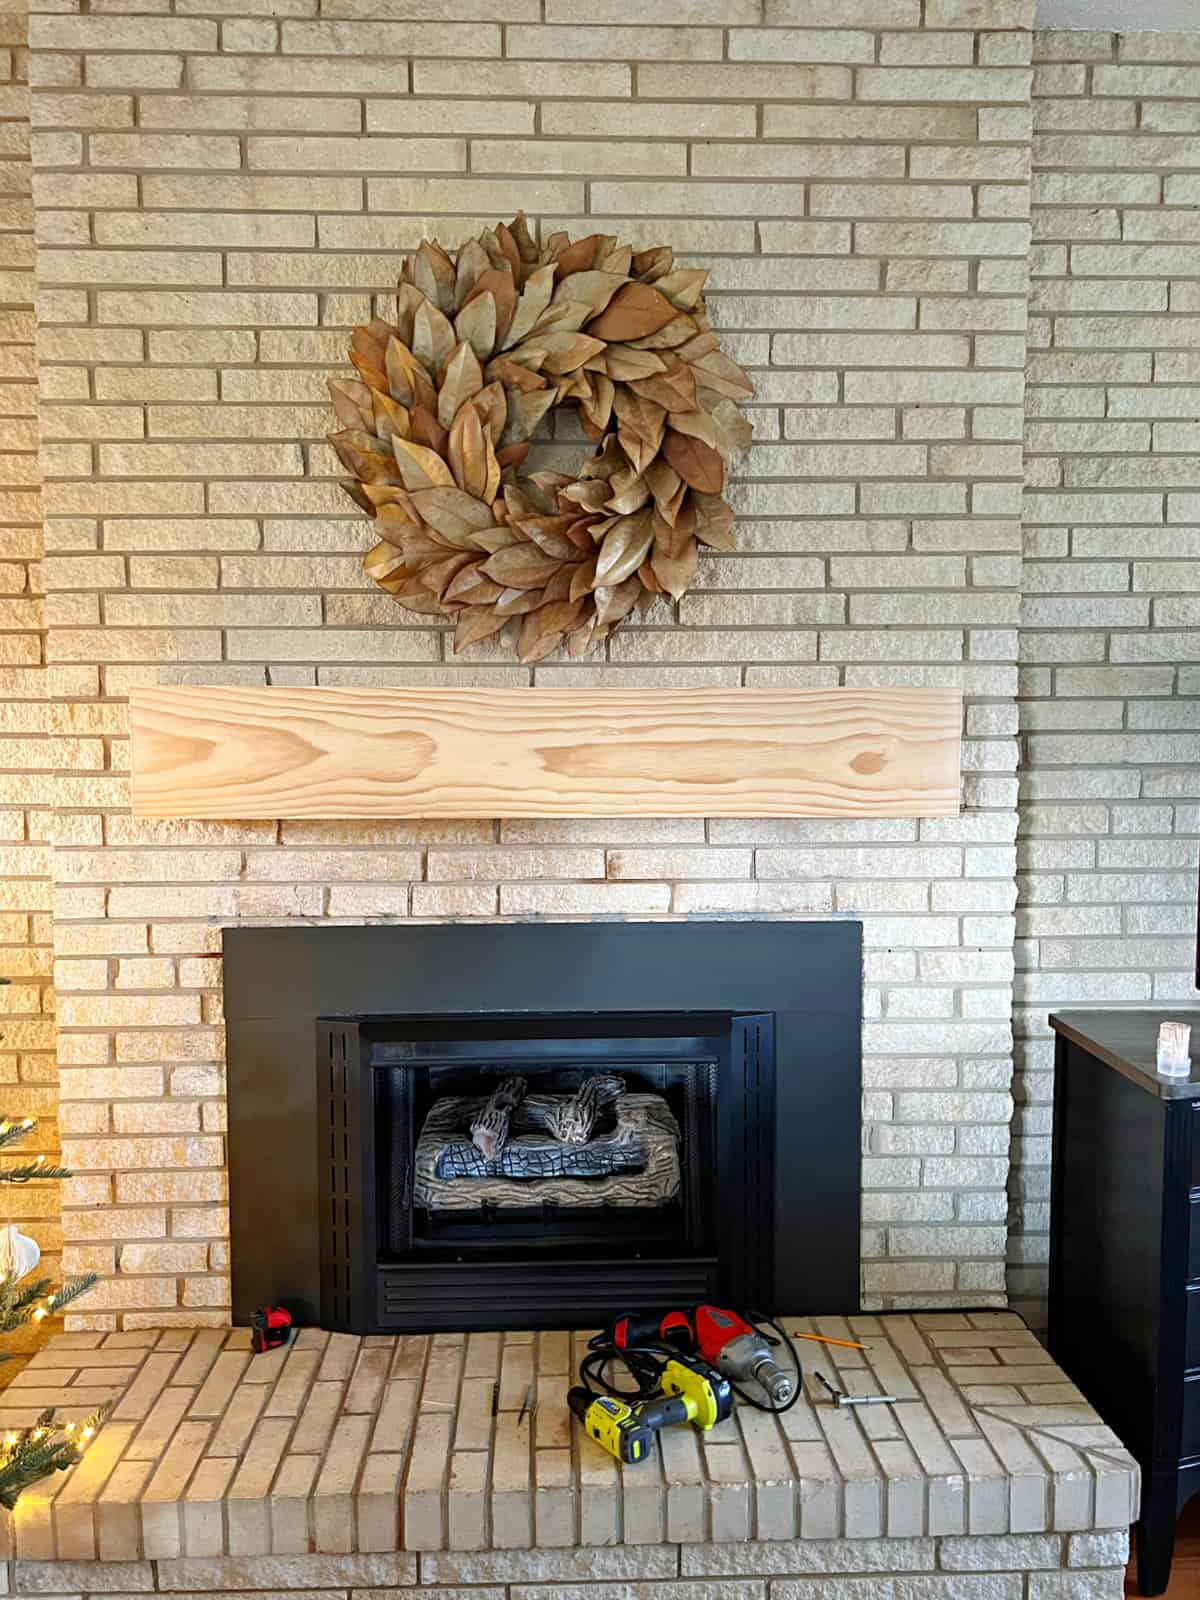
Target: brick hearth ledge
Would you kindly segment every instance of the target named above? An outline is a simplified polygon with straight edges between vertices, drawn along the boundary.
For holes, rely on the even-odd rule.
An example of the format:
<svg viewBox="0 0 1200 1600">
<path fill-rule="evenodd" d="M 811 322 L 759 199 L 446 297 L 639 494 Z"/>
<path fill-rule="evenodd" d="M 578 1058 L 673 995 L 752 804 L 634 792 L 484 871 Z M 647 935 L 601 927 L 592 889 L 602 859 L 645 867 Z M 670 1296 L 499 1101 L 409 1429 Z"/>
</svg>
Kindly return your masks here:
<svg viewBox="0 0 1200 1600">
<path fill-rule="evenodd" d="M 252 1357 L 244 1328 L 64 1334 L 50 1341 L 0 1398 L 0 1425 L 24 1425 L 49 1403 L 76 1417 L 115 1393 L 114 1413 L 78 1467 L 26 1492 L 6 1528 L 17 1593 L 34 1594 L 320 1590 L 320 1600 L 420 1584 L 447 1599 L 525 1600 L 767 1600 L 803 1600 L 832 1595 L 849 1600 L 1012 1600 L 1119 1595 L 1138 1467 L 1013 1313 L 948 1313 L 792 1320 L 791 1328 L 861 1339 L 867 1351 L 802 1347 L 806 1359 L 853 1393 L 892 1392 L 907 1403 L 842 1411 L 823 1403 L 810 1375 L 804 1399 L 780 1420 L 746 1409 L 705 1436 L 679 1427 L 662 1434 L 662 1459 L 624 1471 L 572 1424 L 564 1400 L 585 1335 L 516 1333 L 363 1338 L 304 1329 L 290 1350 Z"/>
</svg>

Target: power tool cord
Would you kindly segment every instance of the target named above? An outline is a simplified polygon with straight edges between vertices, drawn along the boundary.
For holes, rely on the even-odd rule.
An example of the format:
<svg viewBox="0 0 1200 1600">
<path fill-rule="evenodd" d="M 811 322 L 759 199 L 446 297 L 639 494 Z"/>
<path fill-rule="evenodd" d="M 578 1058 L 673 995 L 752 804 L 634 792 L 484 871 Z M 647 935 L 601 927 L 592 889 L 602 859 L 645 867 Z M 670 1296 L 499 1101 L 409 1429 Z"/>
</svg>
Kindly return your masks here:
<svg viewBox="0 0 1200 1600">
<path fill-rule="evenodd" d="M 620 1347 L 611 1343 L 594 1343 L 580 1365 L 580 1381 L 592 1394 L 607 1394 L 630 1403 L 636 1403 L 656 1397 L 661 1392 L 661 1377 L 667 1361 L 673 1352 L 658 1346 Z M 634 1380 L 635 1388 L 622 1389 L 608 1377 L 606 1370 L 612 1362 L 621 1362 Z"/>
</svg>

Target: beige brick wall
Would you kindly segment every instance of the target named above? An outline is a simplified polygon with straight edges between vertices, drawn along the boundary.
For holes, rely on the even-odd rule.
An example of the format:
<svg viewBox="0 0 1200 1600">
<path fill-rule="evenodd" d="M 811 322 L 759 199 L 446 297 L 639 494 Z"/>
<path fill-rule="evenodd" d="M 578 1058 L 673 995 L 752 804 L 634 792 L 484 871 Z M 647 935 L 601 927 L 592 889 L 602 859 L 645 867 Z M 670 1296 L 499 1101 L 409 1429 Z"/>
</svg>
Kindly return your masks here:
<svg viewBox="0 0 1200 1600">
<path fill-rule="evenodd" d="M 98 1575 L 145 1591 L 226 1597 L 294 1593 L 344 1600 L 367 1588 L 380 1600 L 400 1600 L 415 1593 L 429 1600 L 606 1600 L 616 1593 L 629 1600 L 851 1600 L 899 1590 L 910 1600 L 1057 1600 L 1065 1593 L 1093 1600 L 1121 1600 L 1129 1536 L 1124 1531 L 951 1536 L 926 1539 L 805 1537 L 801 1540 L 682 1545 L 641 1542 L 594 1548 L 554 1547 L 492 1551 L 446 1550 L 387 1554 L 206 1557 L 95 1562 L 84 1560 L 16 1562 L 13 1594 L 60 1599 L 100 1600 L 112 1590 L 98 1587 Z M 549 1507 L 555 1490 L 541 1491 Z"/>
<path fill-rule="evenodd" d="M 48 846 L 55 729 L 44 701 L 44 619 L 38 571 L 42 548 L 34 330 L 34 247 L 30 171 L 25 9 L 23 5 L 0 10 L 0 1114 L 40 1119 L 36 1134 L 3 1157 L 12 1165 L 40 1151 L 53 1156 L 57 1148 L 49 870 Z M 48 1253 L 60 1250 L 59 1191 L 50 1184 L 4 1189 L 0 1224 L 18 1220 Z"/>
<path fill-rule="evenodd" d="M 1018 1049 L 1010 1284 L 1017 1303 L 1036 1306 L 1045 1289 L 1052 1056 L 1046 1012 L 1066 1005 L 1195 1006 L 1196 878 L 1200 822 L 1200 222 L 1200 34 L 1045 33 L 1035 35 L 1034 237 L 1027 397 L 1025 547 L 1021 647 L 1022 792 L 1016 998 Z"/>
<path fill-rule="evenodd" d="M 1010 1102 L 1020 488 L 1028 199 L 1030 0 L 925 0 L 861 0 L 840 9 L 836 29 L 806 0 L 693 0 L 671 24 L 619 0 L 351 0 L 181 1 L 176 14 L 132 0 L 79 14 L 68 5 L 32 17 L 51 717 L 59 819 L 53 859 L 64 1148 L 76 1170 L 62 1217 L 69 1263 L 107 1274 L 78 1322 L 219 1322 L 227 1315 L 219 945 L 229 922 L 478 915 L 809 912 L 861 915 L 865 923 L 864 1284 L 867 1304 L 993 1302 L 1003 1298 Z M 397 609 L 358 572 L 367 526 L 333 485 L 323 378 L 343 365 L 348 329 L 393 287 L 399 253 L 433 231 L 449 244 L 520 205 L 537 225 L 666 241 L 711 273 L 713 319 L 757 381 L 756 440 L 735 484 L 740 553 L 707 560 L 691 595 L 620 633 L 606 662 L 519 668 L 496 646 L 454 661 L 444 632 Z M 963 817 L 929 822 L 669 822 L 228 825 L 132 823 L 127 808 L 124 696 L 135 683 L 178 680 L 263 683 L 962 684 L 967 694 Z M 580 449 L 565 426 L 544 457 L 573 465 Z"/>
</svg>

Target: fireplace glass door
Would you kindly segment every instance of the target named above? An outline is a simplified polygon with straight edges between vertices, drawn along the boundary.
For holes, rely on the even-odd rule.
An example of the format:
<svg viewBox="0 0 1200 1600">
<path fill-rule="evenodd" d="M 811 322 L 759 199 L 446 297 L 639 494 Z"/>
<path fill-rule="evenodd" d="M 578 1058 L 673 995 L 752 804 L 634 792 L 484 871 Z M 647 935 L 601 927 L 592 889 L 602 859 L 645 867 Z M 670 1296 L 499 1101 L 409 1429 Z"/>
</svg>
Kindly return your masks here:
<svg viewBox="0 0 1200 1600">
<path fill-rule="evenodd" d="M 547 1258 L 588 1248 L 698 1255 L 712 1254 L 716 1092 L 723 1040 L 701 1036 L 612 1036 L 610 1018 L 603 1037 L 505 1037 L 492 1025 L 479 1025 L 476 1038 L 381 1044 L 375 1052 L 376 1146 L 387 1226 L 383 1258 L 467 1258 L 517 1250 Z"/>
</svg>

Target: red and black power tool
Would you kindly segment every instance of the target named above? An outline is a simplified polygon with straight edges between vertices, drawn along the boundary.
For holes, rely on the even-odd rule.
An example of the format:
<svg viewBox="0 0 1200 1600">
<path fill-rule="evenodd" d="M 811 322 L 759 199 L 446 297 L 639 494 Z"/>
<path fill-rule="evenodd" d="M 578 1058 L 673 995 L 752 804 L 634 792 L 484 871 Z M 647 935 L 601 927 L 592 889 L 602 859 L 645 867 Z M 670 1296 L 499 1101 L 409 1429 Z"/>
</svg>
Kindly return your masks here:
<svg viewBox="0 0 1200 1600">
<path fill-rule="evenodd" d="M 257 1309 L 251 1319 L 251 1346 L 254 1353 L 262 1353 L 285 1346 L 293 1335 L 293 1315 L 282 1305 L 268 1305 Z"/>
<path fill-rule="evenodd" d="M 799 1362 L 794 1372 L 784 1369 L 774 1358 L 771 1341 L 754 1323 L 732 1310 L 703 1304 L 689 1310 L 673 1309 L 664 1313 L 619 1316 L 599 1338 L 621 1350 L 653 1344 L 695 1353 L 733 1383 L 757 1382 L 769 1397 L 772 1409 L 781 1410 L 792 1402 L 798 1390 Z"/>
</svg>

